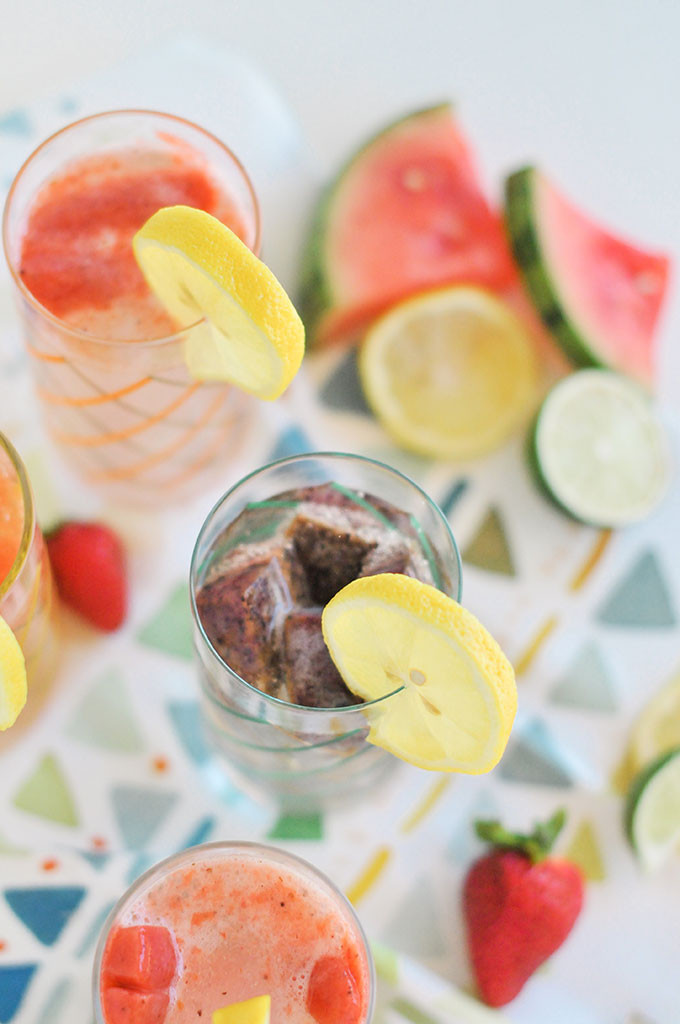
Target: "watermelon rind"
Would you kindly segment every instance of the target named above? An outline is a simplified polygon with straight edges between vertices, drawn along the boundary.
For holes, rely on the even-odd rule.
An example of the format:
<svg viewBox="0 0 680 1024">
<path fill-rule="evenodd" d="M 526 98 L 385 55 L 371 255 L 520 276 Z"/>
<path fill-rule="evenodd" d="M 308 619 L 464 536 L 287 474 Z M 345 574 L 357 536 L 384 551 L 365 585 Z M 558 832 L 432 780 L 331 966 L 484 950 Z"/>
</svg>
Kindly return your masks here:
<svg viewBox="0 0 680 1024">
<path fill-rule="evenodd" d="M 420 108 L 390 123 L 375 133 L 345 162 L 332 180 L 321 192 L 312 215 L 300 268 L 300 284 L 297 299 L 297 307 L 306 329 L 308 348 L 312 348 L 318 339 L 319 328 L 326 313 L 334 309 L 335 302 L 330 271 L 326 261 L 325 244 L 329 219 L 335 198 L 349 171 L 377 141 L 397 129 L 401 129 L 412 120 L 431 115 L 448 114 L 452 111 L 452 103 L 445 101 L 426 107 Z"/>
</svg>

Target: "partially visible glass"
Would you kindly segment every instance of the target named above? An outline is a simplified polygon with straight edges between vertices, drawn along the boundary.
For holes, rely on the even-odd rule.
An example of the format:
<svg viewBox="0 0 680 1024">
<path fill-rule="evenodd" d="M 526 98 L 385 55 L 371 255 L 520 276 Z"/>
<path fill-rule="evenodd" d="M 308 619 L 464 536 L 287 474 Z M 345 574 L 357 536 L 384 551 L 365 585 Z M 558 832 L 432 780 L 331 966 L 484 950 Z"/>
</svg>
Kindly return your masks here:
<svg viewBox="0 0 680 1024">
<path fill-rule="evenodd" d="M 4 578 L 0 580 L 0 615 L 15 633 L 25 657 L 29 691 L 27 706 L 18 722 L 26 722 L 51 676 L 54 666 L 54 629 L 52 615 L 52 581 L 46 546 L 36 519 L 32 492 L 24 464 L 11 442 L 0 432 L 0 469 L 17 482 L 20 494 L 20 515 L 23 523 L 19 545 L 14 561 Z M 8 740 L 4 735 L 0 742 L 4 743 Z M 8 735 L 16 735 L 13 730 Z"/>
<path fill-rule="evenodd" d="M 250 504 L 267 501 L 275 495 L 316 484 L 333 483 L 382 499 L 410 515 L 432 568 L 436 586 L 459 601 L 461 592 L 461 565 L 458 549 L 445 515 L 420 487 L 395 469 L 361 456 L 336 453 L 316 453 L 284 459 L 255 471 L 231 488 L 210 512 L 198 536 L 192 559 L 190 578 L 194 646 L 199 668 L 202 718 L 207 741 L 221 762 L 227 764 L 241 786 L 257 797 L 273 800 L 292 810 L 308 811 L 354 800 L 378 785 L 397 762 L 390 754 L 367 741 L 371 712 L 391 697 L 346 707 L 320 708 L 291 704 L 262 692 L 237 674 L 217 652 L 204 629 L 197 607 L 197 594 L 212 565 L 221 555 L 219 540 L 226 527 Z"/>
<path fill-rule="evenodd" d="M 248 175 L 234 154 L 220 141 L 202 128 L 175 116 L 155 112 L 130 110 L 102 113 L 71 124 L 42 143 L 20 169 L 8 195 L 3 222 L 3 239 L 25 341 L 46 427 L 68 462 L 90 483 L 125 501 L 159 504 L 194 492 L 205 476 L 235 451 L 255 407 L 252 399 L 226 384 L 198 383 L 189 376 L 184 357 L 186 342 L 208 328 L 204 320 L 166 336 L 130 340 L 111 340 L 73 327 L 42 306 L 27 288 L 21 275 L 21 247 L 30 211 L 40 189 L 74 160 L 142 147 L 181 156 L 184 149 L 202 158 L 216 184 L 231 198 L 240 218 L 244 242 L 257 254 L 260 246 L 259 206 Z"/>
<path fill-rule="evenodd" d="M 214 883 L 222 871 L 227 878 L 232 863 L 233 876 L 240 888 L 239 915 L 244 908 L 249 918 L 246 950 L 242 950 L 243 936 L 237 935 L 235 941 L 255 967 L 259 966 L 260 953 L 264 961 L 278 933 L 275 919 L 285 904 L 267 897 L 266 887 L 252 880 L 252 892 L 248 866 L 261 864 L 267 870 L 272 868 L 279 885 L 285 890 L 288 877 L 293 881 L 292 904 L 302 899 L 318 919 L 318 930 L 326 938 L 315 935 L 313 944 L 302 950 L 306 973 L 310 972 L 309 957 L 322 960 L 331 952 L 327 947 L 329 940 L 337 944 L 344 932 L 347 936 L 342 946 L 349 946 L 358 971 L 357 989 L 362 999 L 361 1015 L 355 1024 L 371 1024 L 374 1015 L 376 981 L 372 955 L 364 930 L 351 904 L 327 876 L 301 858 L 271 846 L 245 841 L 224 841 L 203 844 L 180 852 L 156 864 L 136 880 L 113 908 L 103 926 L 95 953 L 93 968 L 93 1005 L 96 1024 L 110 1024 L 103 1010 L 103 969 L 109 938 L 117 927 L 140 923 L 176 930 L 175 943 L 193 959 L 194 985 L 201 988 L 197 959 L 218 953 L 220 957 L 229 955 L 230 911 L 223 901 L 207 909 L 176 896 L 191 887 L 190 873 L 203 865 Z M 282 1015 L 280 994 L 261 981 L 257 991 L 240 993 L 231 1002 L 268 993 L 272 996 L 272 1024 L 283 1024 L 284 1019 L 311 1019 L 305 1009 L 303 995 L 296 996 L 294 1003 L 303 1002 L 302 1006 L 287 1007 Z M 194 1020 L 196 1011 L 177 999 L 168 1011 L 172 1021 Z M 201 1007 L 201 1016 L 207 1020 L 219 1006 Z M 284 934 L 289 938 L 296 930 L 283 922 Z M 219 987 L 233 990 L 221 972 Z M 297 935 L 293 942 L 303 945 L 310 940 Z M 308 984 L 308 977 L 292 978 L 302 986 Z M 143 903 L 154 898 L 153 913 Z M 326 928 L 329 915 L 336 927 Z M 173 893 L 173 875 L 180 881 Z M 240 973 L 237 965 L 231 966 L 231 973 Z M 222 992 L 219 998 L 224 1003 L 228 992 Z M 198 991 L 198 997 L 203 1000 L 207 993 Z M 194 930 L 191 936 L 184 934 L 187 928 Z M 150 963 L 150 951 L 146 952 L 145 961 Z"/>
</svg>

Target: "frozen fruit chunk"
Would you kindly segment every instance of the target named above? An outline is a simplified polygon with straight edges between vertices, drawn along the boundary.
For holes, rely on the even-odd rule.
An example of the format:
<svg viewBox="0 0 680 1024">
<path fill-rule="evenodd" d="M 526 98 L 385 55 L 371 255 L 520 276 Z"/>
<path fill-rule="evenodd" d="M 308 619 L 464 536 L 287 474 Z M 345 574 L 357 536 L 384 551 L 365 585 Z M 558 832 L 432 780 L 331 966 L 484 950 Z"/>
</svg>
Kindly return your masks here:
<svg viewBox="0 0 680 1024">
<path fill-rule="evenodd" d="M 121 987 L 109 987 L 102 992 L 102 1007 L 106 1024 L 162 1024 L 165 1020 L 169 1003 L 169 997 L 167 993 L 161 992 L 143 992 Z"/>
<path fill-rule="evenodd" d="M 129 986 L 149 992 L 169 987 L 175 974 L 177 963 L 175 948 L 169 930 L 162 926 L 141 925 L 117 928 L 110 937 L 106 948 L 102 972 L 105 986 Z"/>
<path fill-rule="evenodd" d="M 357 703 L 358 699 L 349 691 L 332 661 L 324 640 L 321 627 L 321 609 L 312 609 L 294 612 L 288 615 L 284 623 L 281 665 L 285 685 L 291 702 L 311 707 L 340 707 Z"/>
<path fill-rule="evenodd" d="M 317 961 L 312 970 L 308 985 L 307 998 L 307 1009 L 318 1024 L 359 1024 L 362 1012 L 361 999 L 357 982 L 348 964 L 340 957 L 324 956 Z"/>
<path fill-rule="evenodd" d="M 324 605 L 343 587 L 359 575 L 363 559 L 377 544 L 381 532 L 367 512 L 304 503 L 287 530 L 307 574 L 313 599 L 319 604 Z"/>
</svg>

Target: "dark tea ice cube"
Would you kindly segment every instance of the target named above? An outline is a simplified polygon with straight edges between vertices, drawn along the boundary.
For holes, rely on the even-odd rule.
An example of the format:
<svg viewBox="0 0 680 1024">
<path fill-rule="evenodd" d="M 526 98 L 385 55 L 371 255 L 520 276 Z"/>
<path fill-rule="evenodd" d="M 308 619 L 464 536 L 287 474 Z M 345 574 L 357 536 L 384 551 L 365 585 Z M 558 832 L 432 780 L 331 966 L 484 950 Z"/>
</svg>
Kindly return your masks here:
<svg viewBox="0 0 680 1024">
<path fill-rule="evenodd" d="M 359 699 L 349 691 L 331 659 L 322 634 L 320 608 L 291 612 L 286 618 L 283 631 L 283 646 L 281 658 L 281 669 L 289 700 L 293 703 L 311 707 L 340 707 L 358 703 Z"/>
<path fill-rule="evenodd" d="M 380 534 L 367 514 L 359 510 L 350 510 L 339 507 L 317 506 L 311 503 L 304 503 L 288 528 L 288 534 L 305 569 L 314 601 L 323 606 L 341 589 L 359 575 L 364 557 L 376 547 Z"/>
</svg>

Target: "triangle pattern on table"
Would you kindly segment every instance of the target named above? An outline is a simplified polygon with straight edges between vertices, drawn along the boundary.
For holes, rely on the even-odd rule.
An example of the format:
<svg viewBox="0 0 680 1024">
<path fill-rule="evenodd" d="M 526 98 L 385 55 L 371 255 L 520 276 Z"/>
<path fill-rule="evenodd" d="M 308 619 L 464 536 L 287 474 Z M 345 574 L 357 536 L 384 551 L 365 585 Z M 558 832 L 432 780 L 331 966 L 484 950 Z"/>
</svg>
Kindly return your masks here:
<svg viewBox="0 0 680 1024">
<path fill-rule="evenodd" d="M 182 842 L 180 848 L 186 848 L 201 844 L 207 841 L 214 830 L 217 823 L 216 819 L 210 815 L 202 818 L 195 824 Z"/>
<path fill-rule="evenodd" d="M 3 115 L 0 119 L 0 133 L 11 134 L 16 136 L 27 137 L 31 135 L 32 131 L 31 123 L 28 115 L 26 111 L 22 109 L 15 109 Z"/>
<path fill-rule="evenodd" d="M 51 754 L 46 754 L 41 760 L 35 770 L 22 785 L 14 796 L 13 803 L 15 807 L 38 817 L 71 827 L 77 826 L 79 821 L 72 795 L 62 770 L 56 758 Z"/>
<path fill-rule="evenodd" d="M 444 514 L 447 518 L 452 512 L 469 487 L 469 480 L 460 477 L 450 484 L 444 495 L 439 503 L 439 506 Z"/>
<path fill-rule="evenodd" d="M 145 747 L 134 718 L 129 696 L 121 671 L 117 668 L 112 668 L 96 679 L 76 710 L 66 729 L 66 735 L 88 745 L 120 753 L 132 754 L 141 752 Z"/>
<path fill-rule="evenodd" d="M 14 1018 L 19 1008 L 39 964 L 32 963 L 9 966 L 0 966 L 0 1024 L 9 1024 Z"/>
<path fill-rule="evenodd" d="M 301 427 L 294 425 L 289 427 L 281 434 L 272 448 L 265 462 L 269 462 L 299 454 L 310 452 L 314 449 L 313 444 Z"/>
<path fill-rule="evenodd" d="M 205 740 L 198 702 L 192 701 L 172 701 L 167 704 L 167 710 L 173 726 L 183 748 L 188 756 L 195 764 L 200 765 L 206 762 L 210 756 Z"/>
<path fill-rule="evenodd" d="M 568 759 L 543 721 L 533 718 L 511 741 L 499 764 L 498 770 L 500 777 L 509 781 L 561 788 L 571 787 L 573 783 L 572 776 L 568 766 Z"/>
<path fill-rule="evenodd" d="M 334 368 L 319 392 L 319 396 L 322 402 L 329 408 L 368 415 L 372 415 L 371 410 L 365 398 L 358 370 L 357 353 L 356 348 L 351 348 L 340 362 Z"/>
<path fill-rule="evenodd" d="M 488 509 L 473 536 L 462 552 L 463 562 L 491 572 L 509 576 L 515 576 L 515 568 L 503 520 L 500 511 L 493 505 Z"/>
<path fill-rule="evenodd" d="M 141 850 L 160 827 L 178 800 L 178 794 L 149 787 L 117 786 L 111 791 L 111 802 L 118 827 L 126 847 L 133 850 Z"/>
<path fill-rule="evenodd" d="M 406 954 L 421 958 L 441 956 L 446 952 L 447 945 L 438 923 L 441 901 L 435 897 L 431 884 L 428 879 L 420 878 L 401 902 L 382 936 L 384 942 L 389 942 Z"/>
<path fill-rule="evenodd" d="M 268 839 L 302 840 L 323 840 L 324 824 L 322 815 L 318 813 L 310 814 L 285 814 L 279 817 L 267 836 Z"/>
<path fill-rule="evenodd" d="M 36 887 L 34 888 L 9 889 L 4 892 L 4 898 L 14 913 L 44 946 L 52 946 L 57 940 L 70 919 L 81 903 L 86 893 L 86 889 L 82 887 Z"/>
<path fill-rule="evenodd" d="M 110 853 L 102 850 L 94 850 L 90 851 L 79 851 L 82 857 L 94 868 L 99 871 L 103 870 L 109 862 L 111 855 Z"/>
<path fill-rule="evenodd" d="M 160 651 L 173 657 L 189 660 L 193 657 L 192 640 L 192 624 L 188 586 L 183 582 L 175 586 L 168 598 L 150 620 L 142 627 L 137 636 L 138 641 L 143 645 Z"/>
<path fill-rule="evenodd" d="M 549 692 L 549 699 L 552 704 L 597 711 L 612 712 L 618 710 L 614 687 L 607 667 L 597 646 L 593 643 L 587 643 L 577 655 L 564 674 Z"/>
<path fill-rule="evenodd" d="M 594 825 L 585 818 L 579 824 L 564 853 L 565 857 L 580 867 L 586 880 L 594 882 L 602 881 L 607 877 Z"/>
<path fill-rule="evenodd" d="M 647 628 L 664 628 L 672 626 L 677 622 L 668 587 L 656 556 L 653 551 L 646 551 L 637 560 L 620 581 L 616 585 L 597 612 L 597 621 L 605 625 L 613 626 Z"/>
</svg>

